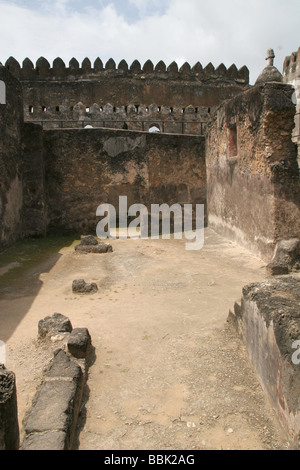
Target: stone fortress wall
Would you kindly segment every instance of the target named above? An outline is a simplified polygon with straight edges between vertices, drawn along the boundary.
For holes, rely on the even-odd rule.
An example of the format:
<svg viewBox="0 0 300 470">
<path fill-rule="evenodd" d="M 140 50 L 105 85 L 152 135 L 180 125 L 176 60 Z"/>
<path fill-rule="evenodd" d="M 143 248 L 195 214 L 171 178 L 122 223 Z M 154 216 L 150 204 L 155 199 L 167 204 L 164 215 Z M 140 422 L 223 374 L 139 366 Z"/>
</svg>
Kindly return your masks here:
<svg viewBox="0 0 300 470">
<path fill-rule="evenodd" d="M 74 58 L 66 66 L 62 59 L 56 58 L 52 65 L 44 58 L 40 58 L 35 65 L 27 58 L 23 61 L 22 66 L 11 56 L 4 65 L 22 84 L 24 99 L 24 116 L 26 121 L 39 122 L 46 128 L 75 128 L 88 126 L 147 131 L 154 125 L 160 132 L 204 135 L 205 124 L 214 108 L 226 99 L 230 98 L 249 87 L 249 70 L 244 66 L 238 70 L 234 64 L 228 69 L 222 64 L 215 68 L 211 63 L 204 67 L 198 62 L 193 68 L 186 62 L 180 69 L 174 61 L 168 68 L 162 60 L 155 66 L 149 59 L 143 66 L 136 60 L 129 66 L 124 59 L 117 65 L 112 58 L 104 65 L 98 57 L 93 64 L 87 57 L 81 64 Z"/>
<path fill-rule="evenodd" d="M 4 67 L 0 67 L 0 84 L 1 88 L 0 107 L 0 210 L 0 246 L 13 243 L 23 236 L 23 215 L 22 211 L 23 203 L 23 157 L 20 149 L 20 145 L 22 137 L 23 121 L 23 105 L 22 90 L 20 82 L 14 77 Z"/>
<path fill-rule="evenodd" d="M 35 67 L 27 58 L 21 67 L 12 57 L 0 71 L 0 251 L 22 238 L 66 231 L 78 234 L 95 233 L 97 221 L 96 210 L 102 202 L 117 205 L 119 196 L 128 196 L 128 203 L 205 204 L 209 225 L 222 235 L 245 247 L 271 266 L 273 260 L 272 275 L 287 274 L 300 269 L 300 184 L 296 142 L 298 94 L 299 51 L 285 61 L 283 77 L 273 64 L 274 53 L 270 48 L 267 53 L 267 65 L 253 87 L 249 86 L 247 69 L 236 70 L 235 65 L 227 70 L 222 65 L 215 70 L 211 64 L 204 69 L 198 64 L 192 68 L 186 63 L 179 71 L 175 63 L 168 68 L 161 62 L 155 67 L 148 61 L 143 68 L 135 61 L 130 68 L 123 60 L 117 67 L 111 59 L 104 67 L 100 59 L 95 61 L 93 69 L 88 59 L 81 66 L 73 58 L 67 69 L 60 58 L 55 60 L 52 69 L 46 59 L 40 59 Z M 232 315 L 263 386 L 295 448 L 300 449 L 299 367 L 292 363 L 292 341 L 299 336 L 299 279 L 288 276 L 244 289 L 241 307 L 237 304 Z M 150 126 L 158 126 L 162 133 L 149 134 Z M 85 129 L 88 124 L 99 128 Z M 201 127 L 205 122 L 205 137 Z M 109 120 L 109 129 L 103 116 Z"/>
<path fill-rule="evenodd" d="M 272 65 L 266 66 L 255 87 L 249 86 L 249 72 L 245 66 L 239 70 L 234 65 L 227 69 L 222 65 L 216 69 L 210 64 L 204 68 L 198 62 L 192 69 L 188 63 L 180 68 L 174 63 L 167 67 L 162 61 L 155 66 L 148 60 L 143 67 L 136 61 L 129 67 L 124 60 L 117 67 L 112 58 L 104 65 L 99 58 L 93 64 L 86 58 L 81 65 L 73 58 L 67 68 L 61 59 L 55 59 L 52 66 L 42 57 L 35 65 L 27 58 L 21 65 L 11 57 L 0 69 L 7 84 L 7 96 L 12 96 L 11 83 L 15 83 L 19 93 L 19 114 L 20 130 L 14 145 L 19 144 L 19 163 L 14 166 L 22 191 L 17 206 L 21 212 L 17 225 L 13 216 L 2 217 L 1 224 L 12 224 L 5 232 L 19 234 L 14 236 L 1 234 L 1 242 L 6 246 L 19 237 L 45 234 L 49 230 L 91 230 L 96 225 L 95 214 L 98 205 L 117 201 L 119 195 L 128 195 L 131 202 L 151 204 L 151 198 L 171 205 L 175 202 L 206 204 L 209 220 L 219 232 L 232 238 L 263 257 L 269 258 L 278 240 L 298 235 L 298 169 L 291 140 L 295 108 L 290 98 L 292 87 L 285 83 L 279 71 Z M 294 55 L 285 64 L 285 77 L 296 81 L 299 60 Z M 10 208 L 7 183 L 2 185 L 2 213 Z M 7 127 L 6 116 L 11 103 L 0 105 L 3 125 Z M 146 137 L 152 127 L 156 127 L 167 136 Z M 279 84 L 271 88 L 263 83 L 265 79 Z M 10 163 L 7 158 L 3 162 L 3 176 Z M 260 203 L 248 205 L 248 200 L 255 201 L 261 193 Z M 93 187 L 93 195 L 85 190 Z"/>
</svg>

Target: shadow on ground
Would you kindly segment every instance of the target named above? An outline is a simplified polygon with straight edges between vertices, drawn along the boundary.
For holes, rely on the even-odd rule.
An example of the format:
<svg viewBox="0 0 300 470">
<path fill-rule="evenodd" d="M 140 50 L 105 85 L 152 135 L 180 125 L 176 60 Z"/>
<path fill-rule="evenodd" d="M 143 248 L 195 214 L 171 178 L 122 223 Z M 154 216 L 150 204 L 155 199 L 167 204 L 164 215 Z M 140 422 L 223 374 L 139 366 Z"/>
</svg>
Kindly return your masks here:
<svg viewBox="0 0 300 470">
<path fill-rule="evenodd" d="M 74 237 L 51 237 L 43 239 L 28 239 L 20 241 L 0 254 L 0 305 L 2 300 L 7 300 L 21 298 L 23 299 L 22 306 L 17 312 L 5 311 L 0 307 L 0 339 L 5 342 L 9 339 L 30 308 L 35 298 L 38 294 L 43 284 L 40 278 L 40 274 L 50 272 L 62 255 L 61 250 L 66 247 L 70 246 L 75 242 Z"/>
</svg>

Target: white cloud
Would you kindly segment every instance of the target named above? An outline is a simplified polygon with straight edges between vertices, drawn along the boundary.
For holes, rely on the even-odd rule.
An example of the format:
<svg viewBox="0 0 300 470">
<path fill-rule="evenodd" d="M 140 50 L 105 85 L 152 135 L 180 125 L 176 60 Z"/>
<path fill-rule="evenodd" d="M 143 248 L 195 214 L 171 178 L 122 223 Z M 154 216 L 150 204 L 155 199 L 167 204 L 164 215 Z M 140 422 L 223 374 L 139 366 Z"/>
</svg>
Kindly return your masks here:
<svg viewBox="0 0 300 470">
<path fill-rule="evenodd" d="M 180 65 L 186 60 L 193 66 L 198 60 L 204 66 L 211 61 L 216 67 L 222 62 L 228 67 L 235 62 L 238 68 L 247 65 L 251 72 L 253 82 L 265 65 L 264 58 L 265 51 L 270 47 L 274 48 L 277 57 L 275 65 L 281 70 L 284 57 L 299 47 L 299 31 L 300 4 L 299 0 L 253 0 L 249 2 L 238 0 L 217 0 L 210 2 L 203 0 L 172 0 L 161 2 L 157 0 L 128 0 L 139 9 L 140 17 L 130 22 L 125 18 L 118 0 L 111 0 L 108 4 L 102 0 L 89 1 L 84 9 L 77 11 L 75 7 L 80 4 L 74 0 L 56 0 L 52 2 L 46 2 L 46 8 L 38 10 L 18 6 L 10 1 L 0 0 L 1 21 L 0 38 L 0 61 L 4 62 L 11 55 L 21 62 L 26 56 L 35 62 L 39 56 L 45 56 L 50 62 L 59 55 L 67 63 L 74 56 L 80 61 L 87 56 L 93 61 L 98 55 L 104 62 L 112 56 L 117 63 L 124 58 L 130 64 L 136 58 L 143 64 L 149 58 L 155 63 L 163 59 L 168 66 L 175 59 Z"/>
</svg>

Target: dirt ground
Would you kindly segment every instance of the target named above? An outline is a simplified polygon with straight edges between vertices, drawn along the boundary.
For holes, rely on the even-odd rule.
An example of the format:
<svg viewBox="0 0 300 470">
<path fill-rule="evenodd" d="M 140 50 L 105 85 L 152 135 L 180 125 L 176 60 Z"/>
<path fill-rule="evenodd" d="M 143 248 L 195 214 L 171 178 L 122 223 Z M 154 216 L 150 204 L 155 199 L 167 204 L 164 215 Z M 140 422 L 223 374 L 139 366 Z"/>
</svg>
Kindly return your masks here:
<svg viewBox="0 0 300 470">
<path fill-rule="evenodd" d="M 289 444 L 262 390 L 241 342 L 227 319 L 229 311 L 240 298 L 243 286 L 267 278 L 264 263 L 244 250 L 206 229 L 204 248 L 200 252 L 185 251 L 185 240 L 111 240 L 115 252 L 102 255 L 83 255 L 74 251 L 75 240 L 41 241 L 23 242 L 0 256 L 0 339 L 6 343 L 7 367 L 16 373 L 20 426 L 42 376 L 43 370 L 59 344 L 53 343 L 50 348 L 37 343 L 37 328 L 39 320 L 58 312 L 70 317 L 73 327 L 87 327 L 91 335 L 95 356 L 90 368 L 83 406 L 80 415 L 77 446 L 79 450 L 127 450 L 288 449 Z M 72 294 L 72 280 L 81 278 L 99 284 L 98 294 L 84 296 Z"/>
</svg>

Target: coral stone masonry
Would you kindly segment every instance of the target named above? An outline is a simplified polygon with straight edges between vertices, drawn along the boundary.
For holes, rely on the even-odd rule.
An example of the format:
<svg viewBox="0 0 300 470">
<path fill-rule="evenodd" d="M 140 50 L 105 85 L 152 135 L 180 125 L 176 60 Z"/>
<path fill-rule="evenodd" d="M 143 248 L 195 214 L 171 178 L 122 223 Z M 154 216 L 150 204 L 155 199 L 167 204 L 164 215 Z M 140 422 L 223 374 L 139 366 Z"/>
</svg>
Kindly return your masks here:
<svg viewBox="0 0 300 470">
<path fill-rule="evenodd" d="M 300 49 L 286 58 L 282 74 L 274 65 L 274 49 L 268 49 L 266 56 L 267 64 L 252 87 L 249 83 L 248 67 L 202 65 L 185 63 L 181 68 L 174 62 L 168 66 L 162 61 L 155 65 L 149 59 L 143 66 L 136 59 L 130 66 L 124 59 L 117 65 L 112 58 L 104 65 L 99 57 L 93 64 L 86 58 L 80 65 L 74 57 L 67 65 L 59 57 L 51 64 L 43 57 L 34 64 L 27 57 L 21 65 L 11 56 L 0 68 L 0 253 L 21 239 L 70 234 L 83 237 L 73 252 L 80 261 L 90 256 L 98 260 L 106 256 L 115 259 L 115 248 L 95 238 L 99 216 L 96 208 L 106 204 L 116 207 L 116 222 L 119 223 L 118 202 L 121 196 L 128 198 L 128 206 L 144 205 L 148 211 L 154 205 L 205 206 L 205 224 L 222 236 L 241 246 L 263 261 L 271 281 L 244 287 L 241 307 L 237 303 L 230 318 L 235 324 L 261 381 L 294 448 L 300 448 L 299 366 L 292 362 L 292 342 L 300 344 L 299 315 L 300 223 L 299 128 Z M 72 330 L 71 322 L 59 313 L 52 317 L 45 311 L 45 319 L 38 325 L 42 339 L 70 336 L 69 349 L 57 351 L 25 424 L 25 448 L 72 449 L 85 379 L 85 371 L 78 362 L 90 352 L 91 339 L 87 329 Z M 0 449 L 19 448 L 15 377 L 0 364 Z M 77 300 L 102 291 L 102 287 L 81 271 L 69 289 Z M 51 402 L 54 387 L 60 395 L 60 401 Z M 53 331 L 53 320 L 58 330 Z"/>
</svg>

